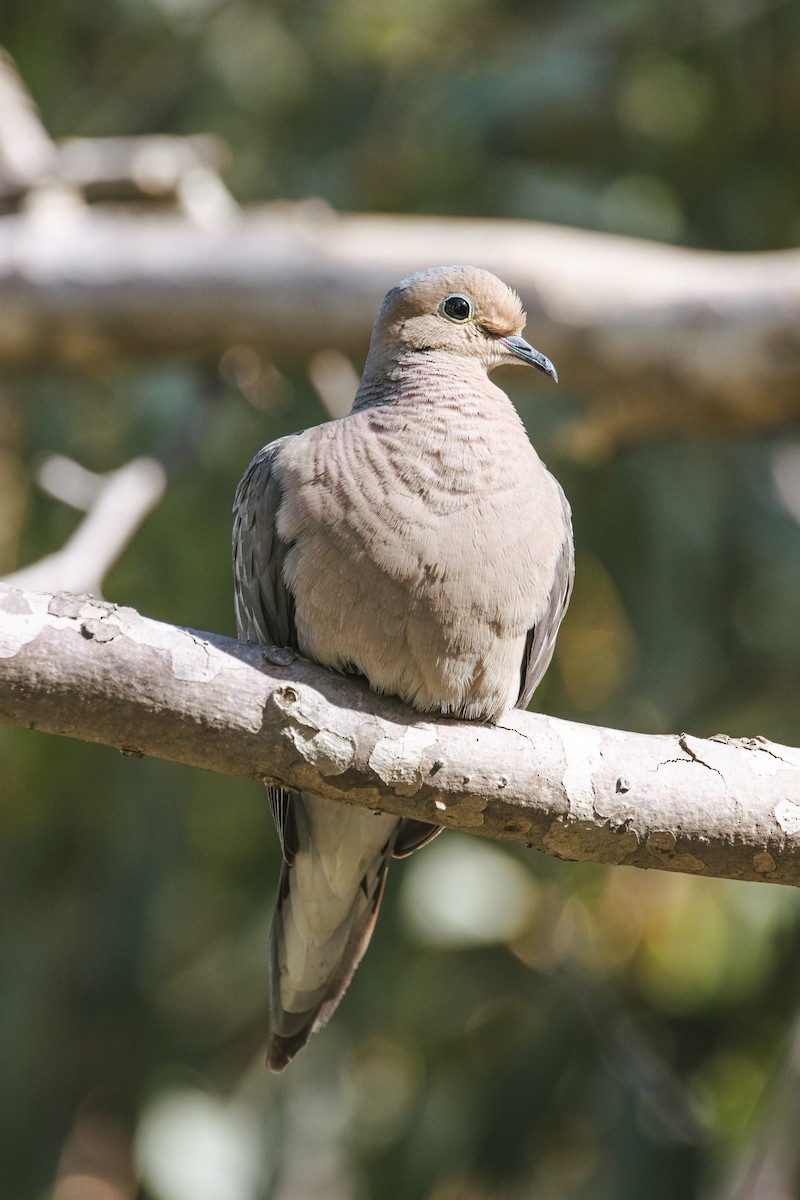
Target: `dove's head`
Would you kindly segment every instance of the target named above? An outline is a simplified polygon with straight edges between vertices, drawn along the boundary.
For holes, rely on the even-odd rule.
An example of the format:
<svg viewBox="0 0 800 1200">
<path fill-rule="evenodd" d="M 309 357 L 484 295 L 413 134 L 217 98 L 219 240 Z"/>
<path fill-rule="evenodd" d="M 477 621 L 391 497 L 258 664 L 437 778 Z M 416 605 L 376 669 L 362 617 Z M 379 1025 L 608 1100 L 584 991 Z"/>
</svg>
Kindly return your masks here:
<svg viewBox="0 0 800 1200">
<path fill-rule="evenodd" d="M 469 266 L 452 266 L 427 269 L 404 278 L 386 294 L 375 324 L 371 354 L 378 349 L 383 358 L 405 358 L 409 352 L 433 351 L 468 359 L 488 370 L 505 363 L 526 363 L 558 380 L 553 363 L 520 336 L 526 320 L 519 296 L 498 278 L 486 270 Z"/>
</svg>

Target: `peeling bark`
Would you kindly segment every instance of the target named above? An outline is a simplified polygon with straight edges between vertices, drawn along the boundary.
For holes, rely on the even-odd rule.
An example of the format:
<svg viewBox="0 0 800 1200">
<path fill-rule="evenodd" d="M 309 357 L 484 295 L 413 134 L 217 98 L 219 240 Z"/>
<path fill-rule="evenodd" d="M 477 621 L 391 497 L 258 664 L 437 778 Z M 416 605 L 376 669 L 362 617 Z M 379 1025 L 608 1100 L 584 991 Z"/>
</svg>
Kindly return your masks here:
<svg viewBox="0 0 800 1200">
<path fill-rule="evenodd" d="M 27 592 L 3 586 L 0 590 L 0 721 L 114 746 L 127 754 L 156 756 L 216 771 L 308 790 L 338 800 L 532 846 L 560 858 L 670 870 L 719 877 L 800 885 L 800 751 L 761 739 L 695 738 L 687 734 L 653 736 L 577 724 L 516 710 L 495 726 L 420 716 L 395 700 L 378 697 L 359 681 L 335 675 L 288 652 L 154 622 L 131 610 L 84 596 Z"/>
</svg>

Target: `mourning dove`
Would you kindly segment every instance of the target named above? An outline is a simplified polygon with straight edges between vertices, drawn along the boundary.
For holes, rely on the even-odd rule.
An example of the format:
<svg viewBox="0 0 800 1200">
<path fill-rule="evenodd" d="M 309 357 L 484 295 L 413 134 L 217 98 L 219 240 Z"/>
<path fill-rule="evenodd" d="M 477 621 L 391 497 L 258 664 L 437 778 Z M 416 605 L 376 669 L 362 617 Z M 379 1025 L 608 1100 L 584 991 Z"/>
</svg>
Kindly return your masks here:
<svg viewBox="0 0 800 1200">
<path fill-rule="evenodd" d="M 513 706 L 526 707 L 548 665 L 573 582 L 573 553 L 570 511 L 560 486 L 540 461 L 509 398 L 487 378 L 489 370 L 502 364 L 525 362 L 557 380 L 553 364 L 521 337 L 525 318 L 519 297 L 491 273 L 472 267 L 440 267 L 413 274 L 389 290 L 378 313 L 360 386 L 349 415 L 270 443 L 253 458 L 236 491 L 233 544 L 237 625 L 240 638 L 290 647 L 327 668 L 363 675 L 374 690 L 401 698 L 418 710 L 492 722 Z M 439 833 L 438 827 L 275 787 L 268 790 L 284 857 L 270 939 L 270 1021 L 268 1066 L 279 1071 L 332 1015 L 369 943 L 392 857 L 403 857 Z"/>
</svg>

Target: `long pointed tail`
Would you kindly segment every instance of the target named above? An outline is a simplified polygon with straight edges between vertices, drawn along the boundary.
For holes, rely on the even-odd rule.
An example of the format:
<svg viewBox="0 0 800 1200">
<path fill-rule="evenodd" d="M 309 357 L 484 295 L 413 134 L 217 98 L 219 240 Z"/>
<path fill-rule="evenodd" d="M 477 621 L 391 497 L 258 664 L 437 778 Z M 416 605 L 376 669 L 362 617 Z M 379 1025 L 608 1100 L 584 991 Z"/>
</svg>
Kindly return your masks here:
<svg viewBox="0 0 800 1200">
<path fill-rule="evenodd" d="M 369 943 L 384 890 L 388 866 L 399 825 L 398 818 L 354 808 L 304 794 L 293 798 L 299 845 L 292 864 L 283 864 L 270 936 L 270 1029 L 267 1062 L 272 1071 L 281 1071 L 317 1029 L 321 1028 L 335 1011 Z"/>
</svg>

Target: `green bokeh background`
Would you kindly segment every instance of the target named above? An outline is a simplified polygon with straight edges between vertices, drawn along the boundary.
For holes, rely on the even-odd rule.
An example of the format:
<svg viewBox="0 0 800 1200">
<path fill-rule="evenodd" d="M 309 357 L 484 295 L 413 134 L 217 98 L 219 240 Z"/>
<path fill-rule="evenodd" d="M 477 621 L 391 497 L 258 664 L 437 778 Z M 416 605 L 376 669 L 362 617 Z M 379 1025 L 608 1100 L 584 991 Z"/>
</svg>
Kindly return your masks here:
<svg viewBox="0 0 800 1200">
<path fill-rule="evenodd" d="M 374 944 L 333 1023 L 279 1079 L 260 1066 L 266 1013 L 265 944 L 279 857 L 263 794 L 254 785 L 14 729 L 0 728 L 0 1192 L 17 1200 L 49 1197 L 62 1147 L 79 1111 L 114 1113 L 136 1137 L 148 1200 L 255 1200 L 262 1197 L 431 1200 L 721 1200 L 763 1130 L 800 1000 L 800 909 L 794 891 L 556 862 L 532 852 L 450 835 L 393 871 Z M 800 243 L 800 4 L 750 0 L 580 0 L 562 5 L 516 0 L 284 0 L 4 0 L 0 31 L 54 136 L 216 132 L 232 149 L 228 183 L 241 203 L 320 197 L 339 209 L 535 218 L 731 251 L 784 248 Z M 565 361 L 557 400 L 517 375 L 507 380 L 540 452 L 562 481 L 574 508 L 578 577 L 574 602 L 536 706 L 570 718 L 642 730 L 765 736 L 797 745 L 800 679 L 800 528 L 777 494 L 774 469 L 797 435 L 649 441 L 593 465 L 572 460 L 564 432 L 581 411 Z M 80 516 L 39 492 L 32 478 L 41 454 L 56 450 L 99 472 L 202 435 L 168 492 L 103 585 L 106 597 L 175 623 L 233 633 L 228 531 L 232 491 L 251 454 L 266 441 L 326 416 L 304 370 L 278 362 L 258 405 L 247 401 L 212 361 L 126 363 L 91 375 L 39 372 L 0 383 L 0 574 L 58 548 Z M 234 1149 L 223 1184 L 169 1182 L 162 1163 L 198 1160 L 217 1135 Z M 495 922 L 468 915 L 475 895 Z M 468 912 L 459 929 L 447 906 Z"/>
</svg>

